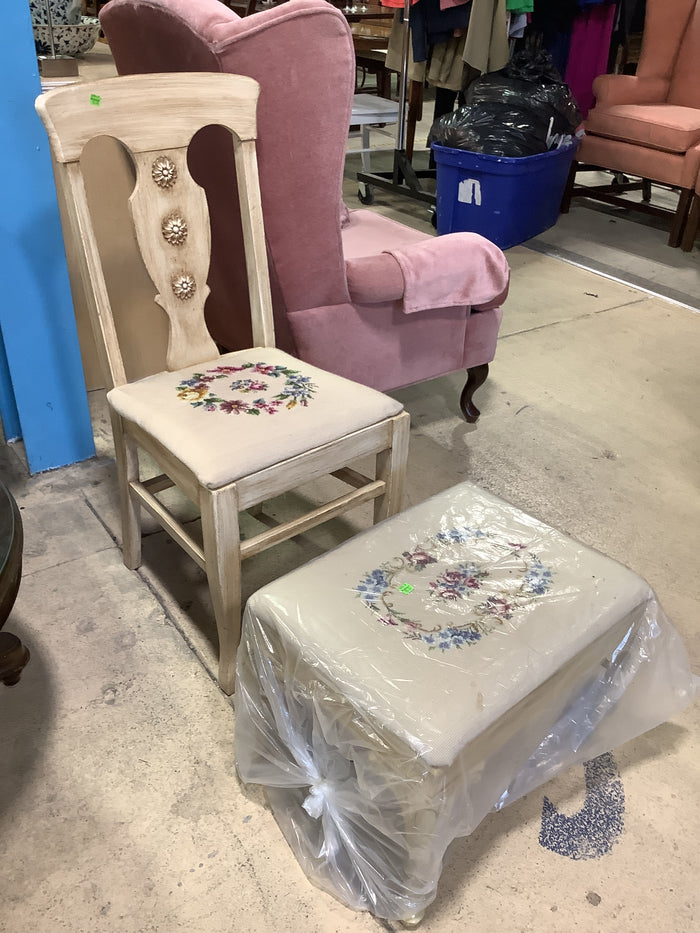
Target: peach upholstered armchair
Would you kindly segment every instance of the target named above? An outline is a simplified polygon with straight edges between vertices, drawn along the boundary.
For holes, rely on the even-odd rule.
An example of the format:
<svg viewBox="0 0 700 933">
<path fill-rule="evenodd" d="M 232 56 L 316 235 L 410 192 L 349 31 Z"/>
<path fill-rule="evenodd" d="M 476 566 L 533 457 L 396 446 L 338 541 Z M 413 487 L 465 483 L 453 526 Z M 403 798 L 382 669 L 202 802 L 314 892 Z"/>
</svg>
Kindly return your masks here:
<svg viewBox="0 0 700 933">
<path fill-rule="evenodd" d="M 466 368 L 469 374 L 460 404 L 467 420 L 475 421 L 479 413 L 472 401 L 473 392 L 486 377 L 495 349 L 508 278 L 506 258 L 493 244 L 475 234 L 461 233 L 435 238 L 367 210 L 347 211 L 342 202 L 342 178 L 355 79 L 353 40 L 344 15 L 324 0 L 294 0 L 242 19 L 218 0 L 110 0 L 101 13 L 101 22 L 120 73 L 222 71 L 254 77 L 261 87 L 258 115 L 258 160 L 278 346 L 307 362 L 384 392 Z M 212 251 L 206 319 L 210 332 L 220 347 L 231 351 L 250 344 L 240 216 L 231 156 L 216 128 L 209 128 L 192 144 L 190 159 L 194 175 L 207 192 L 212 222 Z"/>
<path fill-rule="evenodd" d="M 594 82 L 596 105 L 585 122 L 586 135 L 578 152 L 579 162 L 644 179 L 637 187 L 646 188 L 645 199 L 649 197 L 648 180 L 680 188 L 679 202 L 672 220 L 669 246 L 680 245 L 700 166 L 700 10 L 697 0 L 648 0 L 641 53 L 636 75 L 601 75 Z M 562 209 L 568 210 L 570 196 L 587 196 L 614 203 L 631 204 L 616 197 L 613 186 L 572 187 L 576 169 L 581 167 L 574 163 Z M 667 212 L 642 204 L 651 212 Z"/>
</svg>

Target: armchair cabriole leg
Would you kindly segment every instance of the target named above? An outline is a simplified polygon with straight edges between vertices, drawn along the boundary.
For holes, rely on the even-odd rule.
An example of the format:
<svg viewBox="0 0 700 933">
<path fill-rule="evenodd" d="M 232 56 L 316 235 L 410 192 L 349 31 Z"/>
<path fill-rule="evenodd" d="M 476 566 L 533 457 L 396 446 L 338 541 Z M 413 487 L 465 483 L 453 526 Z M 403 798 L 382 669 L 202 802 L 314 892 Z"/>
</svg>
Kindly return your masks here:
<svg viewBox="0 0 700 933">
<path fill-rule="evenodd" d="M 485 381 L 488 375 L 489 369 L 489 364 L 481 364 L 467 370 L 467 380 L 460 397 L 460 408 L 465 419 L 469 423 L 475 423 L 478 419 L 480 415 L 480 411 L 473 402 L 473 396 L 475 392 Z"/>
<path fill-rule="evenodd" d="M 693 189 L 681 189 L 677 211 L 674 216 L 673 222 L 669 238 L 668 245 L 672 247 L 677 247 L 681 245 L 681 240 L 683 232 L 687 219 L 694 193 Z"/>
<path fill-rule="evenodd" d="M 686 252 L 690 252 L 693 248 L 694 243 L 698 232 L 698 228 L 700 224 L 700 194 L 695 193 L 687 219 L 684 231 L 681 245 L 681 249 Z"/>
</svg>

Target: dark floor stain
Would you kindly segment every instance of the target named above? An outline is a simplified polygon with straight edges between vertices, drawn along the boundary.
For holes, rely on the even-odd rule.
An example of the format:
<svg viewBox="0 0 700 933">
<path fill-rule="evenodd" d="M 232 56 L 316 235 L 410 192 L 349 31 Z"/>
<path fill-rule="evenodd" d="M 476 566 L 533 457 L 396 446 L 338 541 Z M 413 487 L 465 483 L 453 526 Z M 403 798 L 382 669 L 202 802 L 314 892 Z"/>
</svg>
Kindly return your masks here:
<svg viewBox="0 0 700 933">
<path fill-rule="evenodd" d="M 586 895 L 586 900 L 592 905 L 597 907 L 601 902 L 601 897 L 595 892 L 589 891 Z"/>
<path fill-rule="evenodd" d="M 599 858 L 609 852 L 622 834 L 624 826 L 625 796 L 616 763 L 610 752 L 584 764 L 586 791 L 586 797 L 582 810 L 570 817 L 559 813 L 555 805 L 545 796 L 543 802 L 542 819 L 539 841 L 541 845 L 551 851 L 575 860 Z"/>
</svg>

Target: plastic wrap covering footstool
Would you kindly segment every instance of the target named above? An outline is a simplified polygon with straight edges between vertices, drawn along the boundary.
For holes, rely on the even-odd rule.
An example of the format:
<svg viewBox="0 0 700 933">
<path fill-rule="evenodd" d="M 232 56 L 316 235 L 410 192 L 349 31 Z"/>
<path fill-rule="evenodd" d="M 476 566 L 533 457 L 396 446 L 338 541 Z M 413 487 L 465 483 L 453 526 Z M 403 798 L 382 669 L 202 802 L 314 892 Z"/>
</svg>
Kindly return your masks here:
<svg viewBox="0 0 700 933">
<path fill-rule="evenodd" d="M 453 488 L 381 524 L 252 595 L 246 609 L 237 671 L 235 744 L 238 772 L 244 782 L 263 785 L 282 831 L 309 878 L 349 906 L 389 920 L 416 920 L 435 897 L 445 851 L 452 839 L 470 834 L 489 811 L 503 807 L 574 763 L 593 758 L 679 713 L 694 697 L 696 686 L 683 644 L 644 580 L 623 566 L 467 483 Z"/>
</svg>

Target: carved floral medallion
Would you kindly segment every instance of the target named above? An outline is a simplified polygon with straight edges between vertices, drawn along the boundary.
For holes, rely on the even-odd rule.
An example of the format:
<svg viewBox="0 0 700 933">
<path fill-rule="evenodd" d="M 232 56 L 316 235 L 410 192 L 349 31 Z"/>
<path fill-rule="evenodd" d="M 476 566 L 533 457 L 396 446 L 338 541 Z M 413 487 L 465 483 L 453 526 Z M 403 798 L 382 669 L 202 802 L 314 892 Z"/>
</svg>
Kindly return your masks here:
<svg viewBox="0 0 700 933">
<path fill-rule="evenodd" d="M 166 156 L 160 156 L 152 163 L 152 177 L 154 181 L 160 188 L 165 189 L 171 188 L 175 183 L 177 179 L 177 168 L 174 162 Z"/>
<path fill-rule="evenodd" d="M 189 299 L 196 293 L 196 283 L 194 277 L 189 274 L 181 274 L 173 278 L 171 285 L 174 295 L 180 300 L 184 301 Z"/>
<path fill-rule="evenodd" d="M 176 213 L 172 213 L 163 219 L 161 226 L 162 235 L 169 244 L 175 246 L 180 246 L 185 243 L 188 235 L 188 229 L 187 224 L 183 217 Z"/>
</svg>

